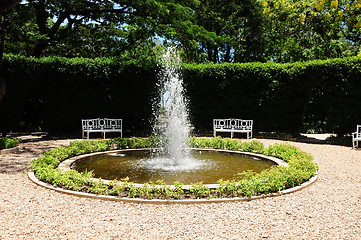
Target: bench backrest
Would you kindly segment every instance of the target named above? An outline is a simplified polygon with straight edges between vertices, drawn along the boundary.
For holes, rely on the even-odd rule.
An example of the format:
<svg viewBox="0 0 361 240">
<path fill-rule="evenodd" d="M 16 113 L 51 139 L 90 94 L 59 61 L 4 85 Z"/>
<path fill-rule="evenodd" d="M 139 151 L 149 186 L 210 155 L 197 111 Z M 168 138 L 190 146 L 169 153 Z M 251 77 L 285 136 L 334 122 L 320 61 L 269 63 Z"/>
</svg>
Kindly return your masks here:
<svg viewBox="0 0 361 240">
<path fill-rule="evenodd" d="M 232 119 L 231 119 L 214 119 L 213 121 L 213 125 L 214 129 L 218 129 L 237 130 L 247 130 L 252 131 L 253 121 L 253 120 Z"/>
<path fill-rule="evenodd" d="M 122 119 L 117 119 L 101 118 L 98 118 L 94 119 L 82 119 L 82 126 L 83 130 L 97 130 L 116 129 L 122 129 Z"/>
</svg>

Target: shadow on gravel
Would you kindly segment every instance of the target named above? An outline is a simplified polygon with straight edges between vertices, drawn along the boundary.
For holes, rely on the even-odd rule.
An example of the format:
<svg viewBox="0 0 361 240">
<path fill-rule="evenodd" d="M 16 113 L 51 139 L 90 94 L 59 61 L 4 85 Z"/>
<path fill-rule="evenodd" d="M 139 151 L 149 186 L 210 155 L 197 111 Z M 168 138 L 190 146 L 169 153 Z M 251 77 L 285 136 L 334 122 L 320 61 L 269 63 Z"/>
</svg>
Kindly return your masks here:
<svg viewBox="0 0 361 240">
<path fill-rule="evenodd" d="M 29 163 L 22 158 L 12 157 L 13 156 L 9 157 L 3 158 L 5 157 L 0 158 L 0 174 L 14 174 L 19 173 L 26 172 L 30 169 L 29 164 Z"/>
</svg>

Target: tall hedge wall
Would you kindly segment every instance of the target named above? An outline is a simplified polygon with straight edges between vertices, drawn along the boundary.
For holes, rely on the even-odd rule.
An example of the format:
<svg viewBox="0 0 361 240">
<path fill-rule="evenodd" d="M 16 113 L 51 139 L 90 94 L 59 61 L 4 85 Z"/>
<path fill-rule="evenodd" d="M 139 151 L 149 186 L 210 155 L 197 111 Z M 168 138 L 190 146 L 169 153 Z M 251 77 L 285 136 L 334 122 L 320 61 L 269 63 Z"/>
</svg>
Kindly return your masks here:
<svg viewBox="0 0 361 240">
<path fill-rule="evenodd" d="M 53 132 L 81 132 L 81 118 L 95 118 L 99 117 L 122 118 L 124 122 L 124 128 L 135 134 L 144 129 L 149 129 L 149 120 L 152 116 L 152 108 L 150 100 L 154 94 L 154 89 L 156 81 L 155 65 L 141 66 L 134 63 L 123 63 L 110 59 L 98 59 L 94 60 L 84 59 L 69 59 L 55 58 L 31 59 L 15 56 L 6 56 L 3 66 L 3 75 L 7 82 L 7 93 L 0 105 L 0 132 L 20 128 L 30 129 L 40 125 L 43 130 Z"/>
<path fill-rule="evenodd" d="M 183 76 L 187 93 L 190 100 L 190 116 L 193 124 L 198 131 L 209 133 L 212 129 L 212 119 L 233 117 L 254 120 L 255 131 L 279 131 L 296 133 L 302 131 L 304 126 L 319 128 L 329 132 L 346 133 L 354 131 L 355 125 L 361 123 L 361 58 L 337 59 L 288 64 L 263 63 L 183 65 Z M 31 59 L 7 54 L 3 62 L 2 75 L 7 81 L 7 93 L 0 105 L 0 132 L 8 130 L 30 129 L 34 126 L 41 125 L 44 130 L 58 132 L 80 132 L 80 119 L 98 117 L 124 118 L 124 127 L 130 135 L 138 135 L 147 134 L 151 128 L 149 120 L 153 118 L 151 102 L 155 95 L 158 69 L 157 65 L 150 63 L 146 65 L 127 62 L 120 62 L 115 59 L 69 59 L 55 58 Z"/>
<path fill-rule="evenodd" d="M 211 119 L 234 117 L 246 119 L 253 119 L 256 130 L 261 131 L 278 131 L 296 133 L 307 130 L 304 127 L 317 128 L 327 132 L 348 133 L 354 131 L 357 123 L 361 124 L 361 58 L 334 59 L 288 64 L 262 63 L 229 64 L 215 65 L 186 65 L 184 72 L 184 78 L 186 82 L 191 104 L 193 122 L 198 128 L 211 129 Z"/>
<path fill-rule="evenodd" d="M 254 119 L 255 129 L 266 131 L 283 131 L 292 132 L 296 130 L 302 120 L 300 116 L 300 102 L 304 101 L 302 89 L 299 88 L 299 83 L 290 78 L 286 68 L 280 65 L 272 64 L 253 64 L 248 64 L 201 65 L 188 67 L 184 74 L 188 87 L 191 105 L 193 121 L 197 128 L 212 128 L 210 119 L 217 118 L 228 118 L 233 117 L 247 119 Z"/>
</svg>

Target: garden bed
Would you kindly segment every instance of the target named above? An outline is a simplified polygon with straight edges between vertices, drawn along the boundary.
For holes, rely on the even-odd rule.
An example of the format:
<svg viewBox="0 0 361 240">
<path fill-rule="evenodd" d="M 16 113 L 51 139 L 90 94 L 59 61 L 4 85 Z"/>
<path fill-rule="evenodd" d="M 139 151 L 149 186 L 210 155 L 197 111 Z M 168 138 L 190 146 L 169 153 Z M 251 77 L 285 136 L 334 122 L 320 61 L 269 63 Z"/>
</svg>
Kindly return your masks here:
<svg viewBox="0 0 361 240">
<path fill-rule="evenodd" d="M 217 189 L 210 189 L 201 183 L 194 183 L 191 188 L 187 189 L 183 188 L 181 183 L 175 183 L 175 187 L 171 188 L 160 181 L 147 183 L 142 186 L 136 186 L 126 178 L 121 181 L 113 181 L 109 183 L 92 180 L 92 173 L 80 173 L 73 170 L 67 172 L 63 172 L 57 167 L 61 162 L 68 158 L 88 153 L 117 149 L 140 148 L 153 147 L 156 142 L 155 138 L 133 138 L 127 139 L 120 138 L 112 140 L 90 141 L 78 141 L 72 142 L 69 146 L 57 148 L 44 153 L 44 157 L 33 160 L 31 166 L 35 173 L 38 179 L 53 186 L 67 190 L 126 198 L 159 199 L 173 200 L 190 199 L 247 198 L 258 196 L 274 194 L 300 185 L 308 181 L 317 174 L 318 167 L 312 161 L 311 155 L 293 146 L 286 144 L 276 144 L 265 148 L 261 142 L 257 141 L 244 141 L 216 138 L 191 138 L 190 143 L 190 147 L 224 149 L 260 153 L 269 156 L 280 158 L 290 165 L 287 167 L 278 165 L 262 172 L 258 174 L 250 172 L 241 173 L 238 179 L 225 181 L 219 180 Z"/>
</svg>

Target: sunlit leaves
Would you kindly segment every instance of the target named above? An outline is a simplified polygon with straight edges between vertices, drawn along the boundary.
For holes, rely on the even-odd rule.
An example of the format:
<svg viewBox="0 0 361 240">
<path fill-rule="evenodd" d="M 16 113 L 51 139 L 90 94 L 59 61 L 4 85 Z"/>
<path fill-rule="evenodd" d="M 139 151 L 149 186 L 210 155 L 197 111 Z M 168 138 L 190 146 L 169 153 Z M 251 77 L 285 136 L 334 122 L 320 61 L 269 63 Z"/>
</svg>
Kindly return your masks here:
<svg viewBox="0 0 361 240">
<path fill-rule="evenodd" d="M 25 52 L 36 56 L 51 55 L 80 56 L 84 54 L 88 57 L 109 56 L 136 49 L 139 46 L 151 45 L 151 38 L 157 34 L 161 36 L 165 29 L 178 24 L 182 21 L 188 21 L 192 20 L 193 10 L 188 6 L 195 6 L 200 2 L 192 0 L 180 2 L 172 0 L 115 0 L 111 1 L 105 0 L 73 0 L 69 1 L 61 0 L 30 0 L 25 2 L 16 10 L 15 15 L 8 15 L 8 21 L 13 22 L 13 28 L 9 29 L 9 43 L 7 47 L 9 49 L 11 44 L 11 52 L 24 52 L 20 47 L 22 43 L 12 44 L 16 38 L 22 42 L 26 42 L 28 48 Z M 20 21 L 16 21 L 17 14 L 27 16 Z M 19 30 L 24 28 L 25 32 L 18 36 Z M 29 25 L 32 27 L 25 29 L 23 25 Z M 172 27 L 177 31 L 179 29 Z M 28 35 L 27 39 L 24 35 Z"/>
<path fill-rule="evenodd" d="M 297 1 L 291 0 L 260 0 L 263 8 L 263 13 L 267 18 L 269 24 L 268 28 L 278 28 L 275 32 L 270 32 L 270 39 L 278 39 L 275 56 L 276 60 L 281 61 L 308 60 L 316 58 L 344 57 L 357 54 L 357 49 L 360 44 L 361 28 L 359 1 L 339 0 L 318 0 L 314 1 L 308 0 L 301 0 Z M 335 51 L 330 46 L 331 42 L 338 42 L 337 47 L 340 47 Z M 295 45 L 290 45 L 288 38 L 298 39 L 297 40 Z"/>
</svg>

